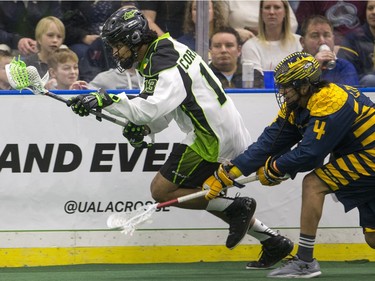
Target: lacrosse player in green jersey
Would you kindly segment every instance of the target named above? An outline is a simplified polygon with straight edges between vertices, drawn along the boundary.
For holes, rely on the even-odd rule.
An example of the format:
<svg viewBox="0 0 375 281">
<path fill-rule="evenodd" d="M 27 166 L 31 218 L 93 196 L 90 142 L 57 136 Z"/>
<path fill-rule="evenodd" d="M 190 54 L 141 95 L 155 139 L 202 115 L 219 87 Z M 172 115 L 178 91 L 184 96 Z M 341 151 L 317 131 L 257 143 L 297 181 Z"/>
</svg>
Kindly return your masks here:
<svg viewBox="0 0 375 281">
<path fill-rule="evenodd" d="M 230 171 L 226 174 L 219 174 L 224 178 L 218 179 L 217 174 L 210 177 L 205 183 L 210 186 L 209 198 L 214 198 L 222 189 L 223 183 L 234 179 L 239 175 L 247 175 L 257 171 L 261 184 L 269 186 L 277 185 L 300 172 L 309 172 L 303 179 L 300 235 L 297 255 L 282 266 L 270 272 L 267 277 L 286 278 L 311 278 L 321 275 L 319 263 L 313 257 L 314 244 L 319 223 L 322 213 L 325 195 L 334 193 L 347 212 L 357 207 L 366 243 L 375 250 L 375 104 L 359 90 L 350 86 L 332 83 L 321 79 L 322 72 L 319 63 L 312 55 L 302 52 L 295 52 L 284 59 L 275 67 L 275 80 L 278 90 L 276 95 L 280 108 L 277 118 L 270 126 L 266 127 L 256 142 L 251 144 L 244 152 L 232 160 L 230 164 L 220 167 L 219 171 Z M 323 165 L 325 158 L 330 154 L 329 161 Z M 235 174 L 230 172 L 235 169 Z"/>
<path fill-rule="evenodd" d="M 130 100 L 125 93 L 110 95 L 104 92 L 97 92 L 72 98 L 69 103 L 73 111 L 82 116 L 88 115 L 90 110 L 104 109 L 113 114 L 125 118 L 130 121 L 123 133 L 132 145 L 139 148 L 148 147 L 143 137 L 148 133 L 155 134 L 168 127 L 168 123 L 174 119 L 186 136 L 179 145 L 175 146 L 169 157 L 151 183 L 152 197 L 158 202 L 163 202 L 200 191 L 205 179 L 218 169 L 219 165 L 243 152 L 251 140 L 250 136 L 239 113 L 230 97 L 226 95 L 218 79 L 198 54 L 170 37 L 168 33 L 158 37 L 155 32 L 149 29 L 147 21 L 139 10 L 132 8 L 118 10 L 108 19 L 103 27 L 102 34 L 103 41 L 112 49 L 112 53 L 120 71 L 131 68 L 134 64 L 143 83 L 140 94 Z M 293 248 L 293 243 L 288 239 L 280 235 L 253 217 L 256 207 L 256 200 L 246 197 L 230 198 L 223 196 L 208 201 L 204 197 L 181 203 L 175 207 L 206 210 L 227 222 L 229 226 L 229 234 L 225 245 L 232 250 L 243 238 L 248 233 L 262 242 L 264 251 L 259 261 L 252 262 L 249 268 L 268 268 L 289 254 Z M 226 185 L 236 185 L 235 181 L 227 181 Z"/>
</svg>

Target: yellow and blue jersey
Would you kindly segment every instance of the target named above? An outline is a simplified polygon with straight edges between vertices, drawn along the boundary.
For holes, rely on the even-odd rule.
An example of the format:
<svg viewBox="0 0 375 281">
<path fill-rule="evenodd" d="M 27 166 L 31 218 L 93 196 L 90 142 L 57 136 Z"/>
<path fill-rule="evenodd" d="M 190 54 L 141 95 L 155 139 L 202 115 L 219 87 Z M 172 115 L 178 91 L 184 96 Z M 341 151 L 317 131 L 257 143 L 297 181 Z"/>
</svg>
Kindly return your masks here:
<svg viewBox="0 0 375 281">
<path fill-rule="evenodd" d="M 255 143 L 249 146 L 245 152 L 232 161 L 245 175 L 251 174 L 264 164 L 267 158 L 272 155 L 281 155 L 277 160 L 277 167 L 283 173 L 289 174 L 293 177 L 299 172 L 306 172 L 321 166 L 326 156 L 332 153 L 337 158 L 357 152 L 362 153 L 360 158 L 347 157 L 343 159 L 342 167 L 347 166 L 349 170 L 354 170 L 364 175 L 375 175 L 375 107 L 373 102 L 356 88 L 332 83 L 312 95 L 308 102 L 306 108 L 300 108 L 294 111 L 283 126 L 285 115 L 281 109 L 277 118 L 271 125 L 267 127 Z M 295 144 L 299 145 L 291 149 Z"/>
</svg>

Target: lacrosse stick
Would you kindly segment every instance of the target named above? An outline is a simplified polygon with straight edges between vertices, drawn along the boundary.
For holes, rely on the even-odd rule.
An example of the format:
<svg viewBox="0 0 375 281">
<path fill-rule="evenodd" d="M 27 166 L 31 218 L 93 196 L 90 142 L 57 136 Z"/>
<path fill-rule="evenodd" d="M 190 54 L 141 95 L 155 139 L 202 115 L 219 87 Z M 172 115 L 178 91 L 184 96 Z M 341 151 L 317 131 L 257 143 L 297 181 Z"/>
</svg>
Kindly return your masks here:
<svg viewBox="0 0 375 281">
<path fill-rule="evenodd" d="M 203 196 L 207 194 L 208 190 L 203 190 L 198 192 L 187 195 L 170 200 L 162 203 L 158 203 L 146 206 L 142 208 L 131 213 L 126 214 L 122 213 L 116 213 L 109 216 L 107 220 L 107 226 L 112 229 L 116 229 L 121 230 L 121 233 L 128 234 L 132 235 L 138 226 L 142 223 L 146 222 L 152 215 L 158 209 L 171 206 L 180 203 L 195 199 Z M 237 183 L 244 184 L 255 181 L 259 178 L 255 175 L 238 180 Z"/>
<path fill-rule="evenodd" d="M 5 68 L 7 77 L 12 88 L 19 90 L 28 89 L 35 94 L 39 94 L 47 96 L 55 99 L 66 104 L 67 104 L 68 100 L 58 95 L 54 94 L 50 92 L 44 88 L 45 83 L 48 81 L 49 77 L 48 72 L 42 79 L 39 74 L 37 69 L 33 66 L 28 66 L 20 59 L 16 60 L 15 57 L 11 62 L 11 63 L 6 65 Z M 102 113 L 94 110 L 90 110 L 90 113 L 98 117 L 119 125 L 125 127 L 127 123 Z"/>
</svg>

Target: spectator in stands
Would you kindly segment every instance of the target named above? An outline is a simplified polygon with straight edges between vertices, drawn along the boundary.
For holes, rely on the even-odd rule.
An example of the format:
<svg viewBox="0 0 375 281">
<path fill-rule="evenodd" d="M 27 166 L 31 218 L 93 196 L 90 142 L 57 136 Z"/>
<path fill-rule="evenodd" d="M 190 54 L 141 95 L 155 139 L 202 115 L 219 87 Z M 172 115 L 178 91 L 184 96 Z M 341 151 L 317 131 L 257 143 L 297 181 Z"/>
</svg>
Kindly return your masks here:
<svg viewBox="0 0 375 281">
<path fill-rule="evenodd" d="M 27 65 L 32 65 L 36 67 L 41 77 L 43 77 L 48 71 L 48 65 L 47 61 L 50 55 L 55 51 L 61 47 L 65 38 L 65 29 L 64 25 L 61 20 L 52 16 L 48 16 L 41 19 L 36 26 L 35 31 L 35 39 L 37 43 L 38 52 L 25 57 L 24 60 Z"/>
<path fill-rule="evenodd" d="M 9 51 L 5 50 L 0 50 L 0 90 L 7 90 L 11 89 L 5 70 L 5 65 L 10 63 L 11 62 L 13 57 L 11 53 Z"/>
<path fill-rule="evenodd" d="M 313 55 L 320 64 L 322 69 L 321 79 L 336 83 L 345 84 L 353 86 L 358 86 L 359 84 L 358 75 L 355 68 L 352 63 L 344 59 L 336 58 L 334 51 L 334 41 L 333 26 L 326 17 L 318 15 L 309 16 L 302 24 L 301 29 L 301 44 L 304 51 Z M 335 66 L 332 70 L 326 64 L 331 61 L 335 61 Z M 322 45 L 328 46 L 330 50 L 321 50 Z"/>
<path fill-rule="evenodd" d="M 300 36 L 292 32 L 290 28 L 290 9 L 287 0 L 274 1 L 266 0 L 261 0 L 259 8 L 259 18 L 258 35 L 246 41 L 242 48 L 242 61 L 247 60 L 254 63 L 254 68 L 263 73 L 263 71 L 273 71 L 275 66 L 285 57 L 291 53 L 297 51 L 301 51 L 302 47 L 299 40 Z"/>
<path fill-rule="evenodd" d="M 173 38 L 178 38 L 183 35 L 183 23 L 185 12 L 186 1 L 152 1 L 146 0 L 137 2 L 139 8 L 145 17 L 148 21 L 150 29 L 155 31 L 158 36 L 160 36 L 168 31 Z"/>
<path fill-rule="evenodd" d="M 121 1 L 62 1 L 63 21 L 66 27 L 67 35 L 65 44 L 72 50 L 78 54 L 78 58 L 82 58 L 85 54 L 88 48 L 96 39 L 100 37 L 101 28 L 104 23 L 111 14 L 122 6 Z"/>
<path fill-rule="evenodd" d="M 242 79 L 242 65 L 240 61 L 241 51 L 241 39 L 239 33 L 231 27 L 223 27 L 219 29 L 211 36 L 210 43 L 211 62 L 209 65 L 210 67 L 221 82 L 224 88 L 243 88 Z M 263 75 L 257 70 L 255 70 L 254 76 L 254 88 L 263 88 Z"/>
<path fill-rule="evenodd" d="M 100 88 L 105 89 L 139 89 L 139 80 L 134 68 L 128 69 L 122 72 L 121 72 L 116 68 L 112 68 L 108 70 L 97 74 L 93 80 L 89 82 L 89 88 L 98 89 Z"/>
<path fill-rule="evenodd" d="M 321 15 L 326 17 L 332 24 L 334 28 L 335 41 L 335 45 L 340 46 L 345 34 L 353 30 L 363 24 L 365 20 L 366 1 L 345 1 L 340 0 L 336 1 L 300 1 L 300 2 L 296 11 L 296 16 L 300 27 L 307 15 Z M 337 51 L 337 48 L 334 50 Z"/>
<path fill-rule="evenodd" d="M 47 16 L 54 16 L 61 19 L 60 1 L 1 1 L 0 8 L 0 44 L 7 44 L 12 50 L 16 50 L 23 56 L 29 55 L 38 52 L 37 43 L 34 39 L 35 28 L 39 20 Z"/>
<path fill-rule="evenodd" d="M 193 50 L 195 50 L 196 44 L 195 31 L 197 15 L 197 4 L 195 0 L 187 2 L 183 25 L 183 29 L 184 35 L 176 39 L 180 42 L 186 45 Z M 227 20 L 224 15 L 225 12 L 222 1 L 211 0 L 213 1 L 209 1 L 209 37 L 215 31 L 227 25 Z"/>
<path fill-rule="evenodd" d="M 239 33 L 243 42 L 257 35 L 258 33 L 259 15 L 257 11 L 259 10 L 260 1 L 258 0 L 245 1 L 241 0 L 225 0 L 227 8 L 228 16 L 229 23 L 231 27 L 235 28 Z M 298 25 L 296 17 L 293 11 L 289 5 L 289 10 L 290 28 L 292 32 L 296 32 Z"/>
<path fill-rule="evenodd" d="M 63 21 L 67 30 L 67 37 L 65 43 L 68 47 L 76 53 L 79 59 L 80 80 L 91 81 L 97 73 L 107 70 L 115 64 L 111 60 L 111 56 L 108 56 L 105 50 L 104 45 L 100 37 L 101 28 L 104 23 L 111 14 L 124 5 L 134 5 L 134 1 L 108 1 L 101 0 L 97 1 L 62 1 Z"/>
<path fill-rule="evenodd" d="M 61 90 L 78 89 L 86 89 L 89 87 L 85 81 L 77 81 L 79 76 L 78 57 L 75 52 L 67 48 L 57 49 L 53 54 L 51 54 L 48 60 L 50 79 L 46 85 L 46 88 L 50 90 L 55 89 Z M 71 86 L 75 83 L 75 87 Z"/>
<path fill-rule="evenodd" d="M 337 54 L 338 57 L 346 59 L 353 63 L 357 71 L 360 81 L 360 86 L 365 87 L 371 87 L 375 86 L 375 68 L 374 59 L 375 25 L 375 1 L 366 1 L 366 22 L 360 27 L 346 35 Z"/>
</svg>

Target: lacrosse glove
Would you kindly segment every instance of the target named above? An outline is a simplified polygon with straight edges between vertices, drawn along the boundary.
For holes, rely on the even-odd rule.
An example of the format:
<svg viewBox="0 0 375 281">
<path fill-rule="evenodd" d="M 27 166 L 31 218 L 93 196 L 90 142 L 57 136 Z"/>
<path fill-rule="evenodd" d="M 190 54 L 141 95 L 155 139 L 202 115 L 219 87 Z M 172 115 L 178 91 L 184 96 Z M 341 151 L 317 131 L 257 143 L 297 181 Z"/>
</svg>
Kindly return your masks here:
<svg viewBox="0 0 375 281">
<path fill-rule="evenodd" d="M 282 174 L 277 168 L 275 162 L 275 158 L 273 157 L 269 157 L 266 162 L 264 166 L 258 169 L 257 173 L 259 180 L 262 185 L 271 186 L 277 185 L 279 184 L 290 177 L 286 174 Z"/>
<path fill-rule="evenodd" d="M 224 187 L 231 186 L 236 186 L 241 188 L 245 186 L 235 181 L 233 178 L 236 178 L 242 175 L 241 171 L 235 166 L 231 165 L 225 165 L 221 164 L 218 169 L 218 170 L 213 173 L 215 174 L 211 176 L 204 182 L 202 190 L 206 190 L 209 189 L 208 193 L 205 196 L 206 200 L 212 200 L 220 194 Z"/>
<path fill-rule="evenodd" d="M 131 122 L 128 122 L 126 126 L 123 130 L 123 135 L 129 142 L 134 148 L 147 148 L 152 146 L 151 142 L 150 144 L 144 141 L 144 137 L 149 133 L 147 126 L 143 125 L 137 125 Z"/>
<path fill-rule="evenodd" d="M 67 106 L 71 107 L 73 111 L 80 116 L 88 116 L 91 110 L 99 111 L 103 108 L 110 105 L 114 102 L 119 102 L 120 98 L 113 94 L 108 94 L 105 90 L 99 89 L 98 92 L 91 92 L 93 93 L 79 95 L 68 100 L 67 102 Z"/>
</svg>

